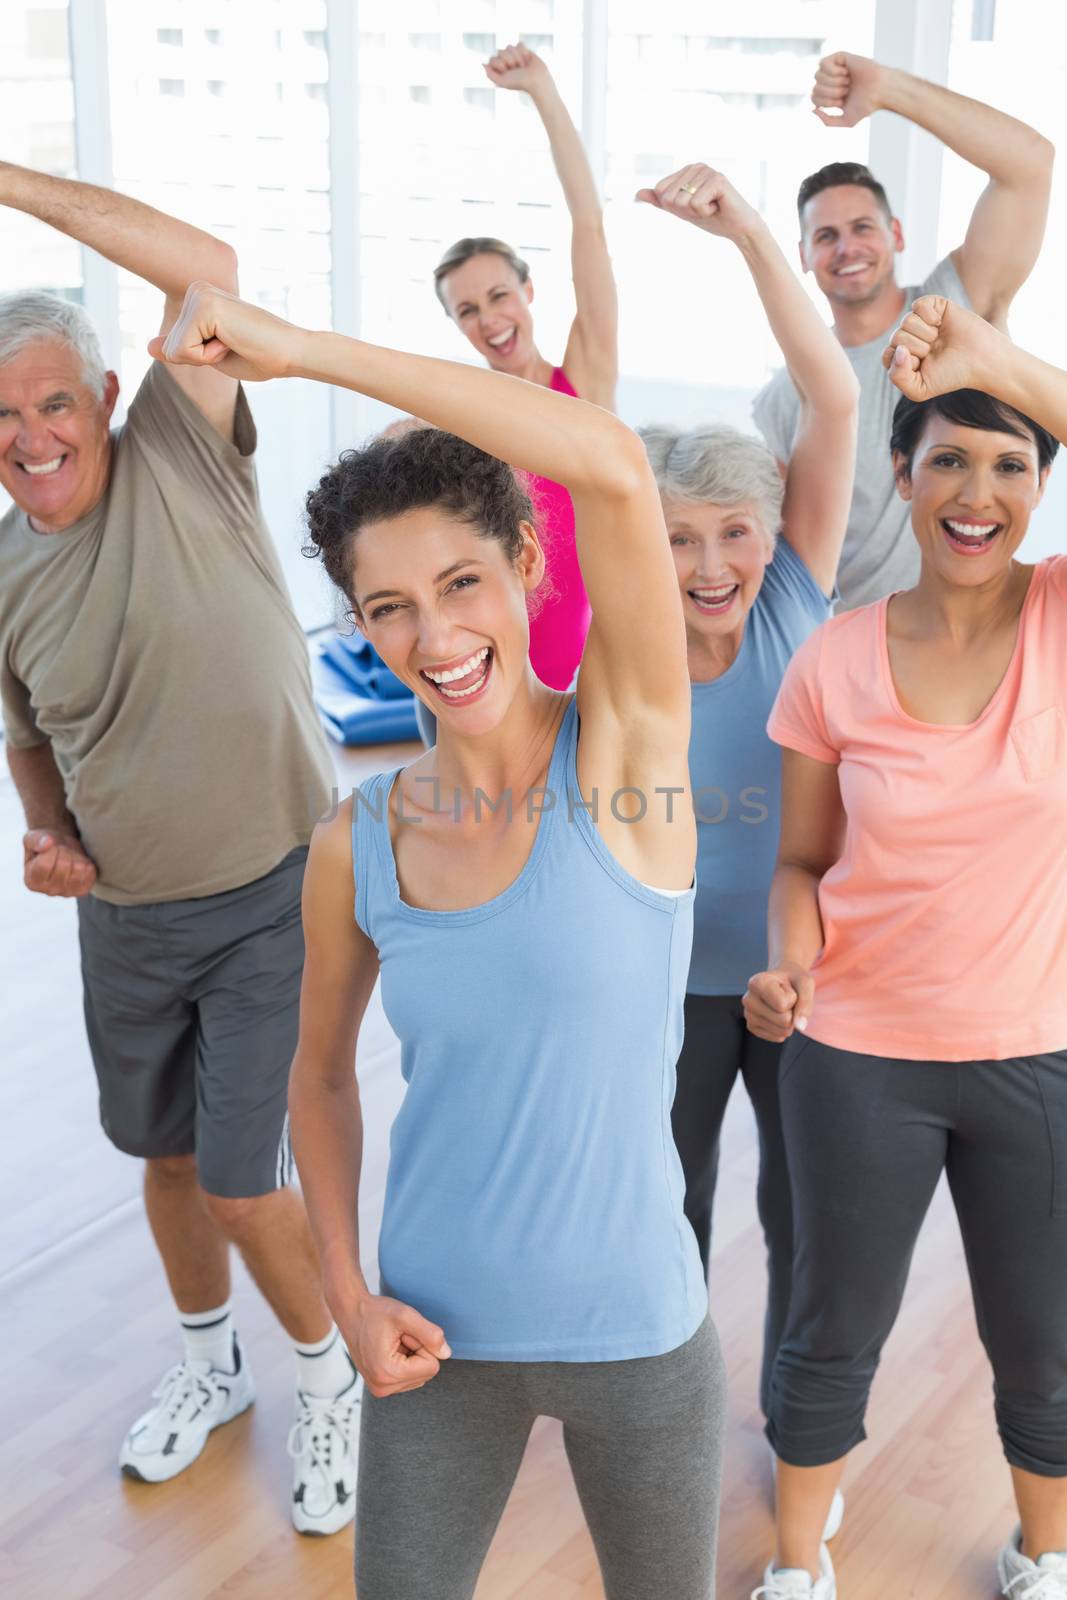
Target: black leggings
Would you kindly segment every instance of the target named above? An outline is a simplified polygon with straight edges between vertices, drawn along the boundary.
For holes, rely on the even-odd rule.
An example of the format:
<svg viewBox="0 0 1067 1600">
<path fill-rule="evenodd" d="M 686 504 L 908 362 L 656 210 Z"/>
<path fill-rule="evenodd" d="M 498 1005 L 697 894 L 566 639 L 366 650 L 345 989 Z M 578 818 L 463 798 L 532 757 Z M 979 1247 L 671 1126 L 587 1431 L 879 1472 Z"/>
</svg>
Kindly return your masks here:
<svg viewBox="0 0 1067 1600">
<path fill-rule="evenodd" d="M 865 1437 L 863 1422 L 870 1384 L 901 1302 L 916 1239 L 942 1171 L 946 1171 L 963 1238 L 980 1336 L 993 1367 L 996 1420 L 1008 1462 L 1044 1477 L 1067 1477 L 1067 1051 L 1013 1060 L 956 1063 L 895 1060 L 853 1053 L 794 1036 L 785 1047 L 780 1078 L 782 1120 L 789 1159 L 796 1244 L 791 1304 L 772 1379 L 767 1436 L 783 1461 L 811 1467 L 841 1458 Z"/>
<path fill-rule="evenodd" d="M 710 1250 L 712 1208 L 718 1170 L 720 1135 L 727 1103 L 738 1074 L 742 1076 L 755 1112 L 760 1150 L 757 1204 L 768 1252 L 768 1287 L 760 1397 L 763 1410 L 767 1415 L 770 1376 L 789 1301 L 792 1248 L 791 1204 L 778 1103 L 778 1080 L 781 1046 L 760 1040 L 746 1030 L 739 997 L 688 994 L 685 1001 L 685 1036 L 677 1068 L 678 1087 L 672 1113 L 673 1132 L 686 1180 L 685 1212 L 694 1230 L 707 1274 Z"/>
</svg>

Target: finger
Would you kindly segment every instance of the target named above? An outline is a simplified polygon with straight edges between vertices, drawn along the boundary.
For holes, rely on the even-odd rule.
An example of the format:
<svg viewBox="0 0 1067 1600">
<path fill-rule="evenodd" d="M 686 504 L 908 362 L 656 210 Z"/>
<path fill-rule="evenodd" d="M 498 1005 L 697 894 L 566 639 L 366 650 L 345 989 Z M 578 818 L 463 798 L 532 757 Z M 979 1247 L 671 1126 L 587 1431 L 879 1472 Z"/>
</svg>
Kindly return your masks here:
<svg viewBox="0 0 1067 1600">
<path fill-rule="evenodd" d="M 695 192 L 690 198 L 691 208 L 695 214 L 705 218 L 713 216 L 719 209 L 725 186 L 725 181 L 720 173 L 709 171 L 698 185 Z"/>
<path fill-rule="evenodd" d="M 406 1308 L 398 1319 L 402 1338 L 414 1339 L 416 1348 L 423 1348 L 447 1356 L 451 1354 L 445 1338 L 444 1330 L 412 1308 Z"/>
<path fill-rule="evenodd" d="M 912 303 L 911 312 L 919 317 L 933 327 L 940 330 L 949 304 L 947 297 L 934 295 L 925 295 L 919 297 Z"/>
<path fill-rule="evenodd" d="M 659 207 L 659 197 L 655 189 L 644 188 L 637 191 L 635 195 L 635 200 L 639 202 L 650 204 L 656 207 Z"/>
<path fill-rule="evenodd" d="M 684 180 L 685 174 L 688 170 L 688 166 L 677 170 L 660 179 L 654 187 L 654 191 L 659 199 L 673 190 Z"/>
<path fill-rule="evenodd" d="M 913 355 L 920 361 L 930 354 L 932 340 L 915 336 L 901 328 L 893 335 L 893 343 L 896 349 L 906 351 Z"/>
<path fill-rule="evenodd" d="M 796 992 L 792 984 L 785 979 L 775 974 L 757 974 L 750 982 L 749 992 L 753 994 L 772 1011 L 787 1013 L 791 1011 L 796 1001 Z"/>
<path fill-rule="evenodd" d="M 797 998 L 793 1013 L 793 1026 L 801 1032 L 806 1031 L 814 1002 L 815 984 L 813 977 L 806 973 L 798 977 L 795 984 Z"/>
<path fill-rule="evenodd" d="M 900 346 L 893 350 L 893 359 L 888 368 L 890 379 L 897 388 L 910 399 L 919 400 L 925 396 L 917 358 Z"/>
<path fill-rule="evenodd" d="M 839 112 L 835 114 L 817 107 L 812 111 L 823 125 L 829 127 L 840 127 L 849 125 L 842 113 Z"/>
<path fill-rule="evenodd" d="M 905 316 L 900 325 L 900 330 L 921 340 L 931 345 L 936 341 L 940 333 L 940 327 L 929 322 L 915 312 L 910 312 Z"/>
<path fill-rule="evenodd" d="M 38 854 L 53 847 L 55 841 L 52 835 L 43 830 L 29 830 L 23 837 L 24 848 L 31 854 Z"/>
</svg>

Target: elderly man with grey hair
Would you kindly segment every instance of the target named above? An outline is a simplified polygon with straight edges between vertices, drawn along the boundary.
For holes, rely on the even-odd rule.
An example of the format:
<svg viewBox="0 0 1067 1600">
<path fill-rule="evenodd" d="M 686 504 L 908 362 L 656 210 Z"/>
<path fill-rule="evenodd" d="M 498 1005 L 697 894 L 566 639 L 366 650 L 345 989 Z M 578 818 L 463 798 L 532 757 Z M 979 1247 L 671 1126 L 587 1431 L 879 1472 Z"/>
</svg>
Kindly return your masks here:
<svg viewBox="0 0 1067 1600">
<path fill-rule="evenodd" d="M 216 371 L 151 365 L 119 429 L 110 428 L 119 388 L 84 311 L 47 293 L 29 291 L 0 298 L 0 481 L 15 503 L 0 522 L 0 688 L 10 769 L 26 812 L 24 882 L 31 891 L 77 901 L 87 1028 L 105 1133 L 120 1149 L 145 1160 L 145 1206 L 181 1323 L 185 1349 L 125 1438 L 119 1457 L 124 1473 L 153 1483 L 176 1476 L 201 1453 L 209 1432 L 251 1405 L 255 1389 L 230 1316 L 229 1245 L 234 1243 L 297 1350 L 292 1519 L 300 1531 L 332 1533 L 353 1517 L 358 1381 L 321 1294 L 318 1264 L 301 1199 L 291 1188 L 286 1102 L 303 962 L 300 895 L 309 834 L 330 800 L 331 763 L 312 703 L 306 648 L 259 505 L 254 464 L 255 426 L 239 384 Z M 124 196 L 0 163 L 0 202 L 37 217 L 155 285 L 164 296 L 163 329 L 171 325 L 190 281 L 201 277 L 236 291 L 236 257 L 222 241 Z"/>
</svg>

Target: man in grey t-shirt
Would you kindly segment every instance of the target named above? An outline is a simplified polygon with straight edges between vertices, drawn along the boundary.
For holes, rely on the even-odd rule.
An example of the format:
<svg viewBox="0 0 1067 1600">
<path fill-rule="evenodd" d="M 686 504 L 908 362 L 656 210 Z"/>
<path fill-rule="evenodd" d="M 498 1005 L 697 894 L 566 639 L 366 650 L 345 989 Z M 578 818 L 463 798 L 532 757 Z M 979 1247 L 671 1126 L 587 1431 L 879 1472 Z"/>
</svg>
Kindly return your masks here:
<svg viewBox="0 0 1067 1600">
<path fill-rule="evenodd" d="M 1024 124 L 988 106 L 863 57 L 839 52 L 820 62 L 812 96 L 817 114 L 826 126 L 852 126 L 876 110 L 891 110 L 920 126 L 989 175 L 962 243 L 919 283 L 902 287 L 896 283 L 894 258 L 904 247 L 904 233 L 878 180 L 860 163 L 834 163 L 805 179 L 798 194 L 801 260 L 829 301 L 836 335 L 846 350 L 861 385 L 856 481 L 837 582 L 846 608 L 858 606 L 915 583 L 920 556 L 911 532 L 908 506 L 897 496 L 889 449 L 892 416 L 897 395 L 880 364 L 885 344 L 913 299 L 926 292 L 948 296 L 1002 327 L 1012 300 L 1036 262 L 1045 227 L 1054 150 L 1047 140 Z M 775 374 L 754 401 L 754 420 L 781 463 L 789 460 L 800 404 L 786 369 Z"/>
</svg>

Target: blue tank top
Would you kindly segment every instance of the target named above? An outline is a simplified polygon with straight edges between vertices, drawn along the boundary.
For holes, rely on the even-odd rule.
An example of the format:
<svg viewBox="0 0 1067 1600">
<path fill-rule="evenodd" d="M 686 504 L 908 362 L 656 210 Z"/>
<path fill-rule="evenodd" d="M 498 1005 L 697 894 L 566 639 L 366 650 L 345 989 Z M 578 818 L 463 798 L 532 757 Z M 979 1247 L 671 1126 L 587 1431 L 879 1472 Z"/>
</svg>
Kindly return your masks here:
<svg viewBox="0 0 1067 1600">
<path fill-rule="evenodd" d="M 693 1233 L 683 1214 L 684 1182 L 669 1125 L 692 935 L 693 890 L 674 898 L 646 888 L 617 863 L 579 799 L 576 765 L 578 718 L 572 699 L 557 734 L 535 840 L 523 870 L 503 893 L 471 909 L 441 912 L 415 908 L 401 901 L 389 828 L 388 801 L 397 773 L 379 774 L 356 791 L 353 821 L 356 920 L 380 953 L 383 1006 L 401 1044 L 405 1097 L 393 1125 L 379 1255 L 383 1289 L 441 1325 L 455 1355 L 467 1359 L 605 1361 L 663 1354 L 691 1338 L 707 1312 L 707 1294 Z"/>
<path fill-rule="evenodd" d="M 741 995 L 751 975 L 767 966 L 767 902 L 777 856 L 780 827 L 781 751 L 766 733 L 767 720 L 793 652 L 832 612 L 833 600 L 822 593 L 802 560 L 781 535 L 748 618 L 739 652 L 729 669 L 718 680 L 692 684 L 692 714 L 689 762 L 698 837 L 697 879 L 693 952 L 688 984 L 691 994 Z"/>
</svg>

